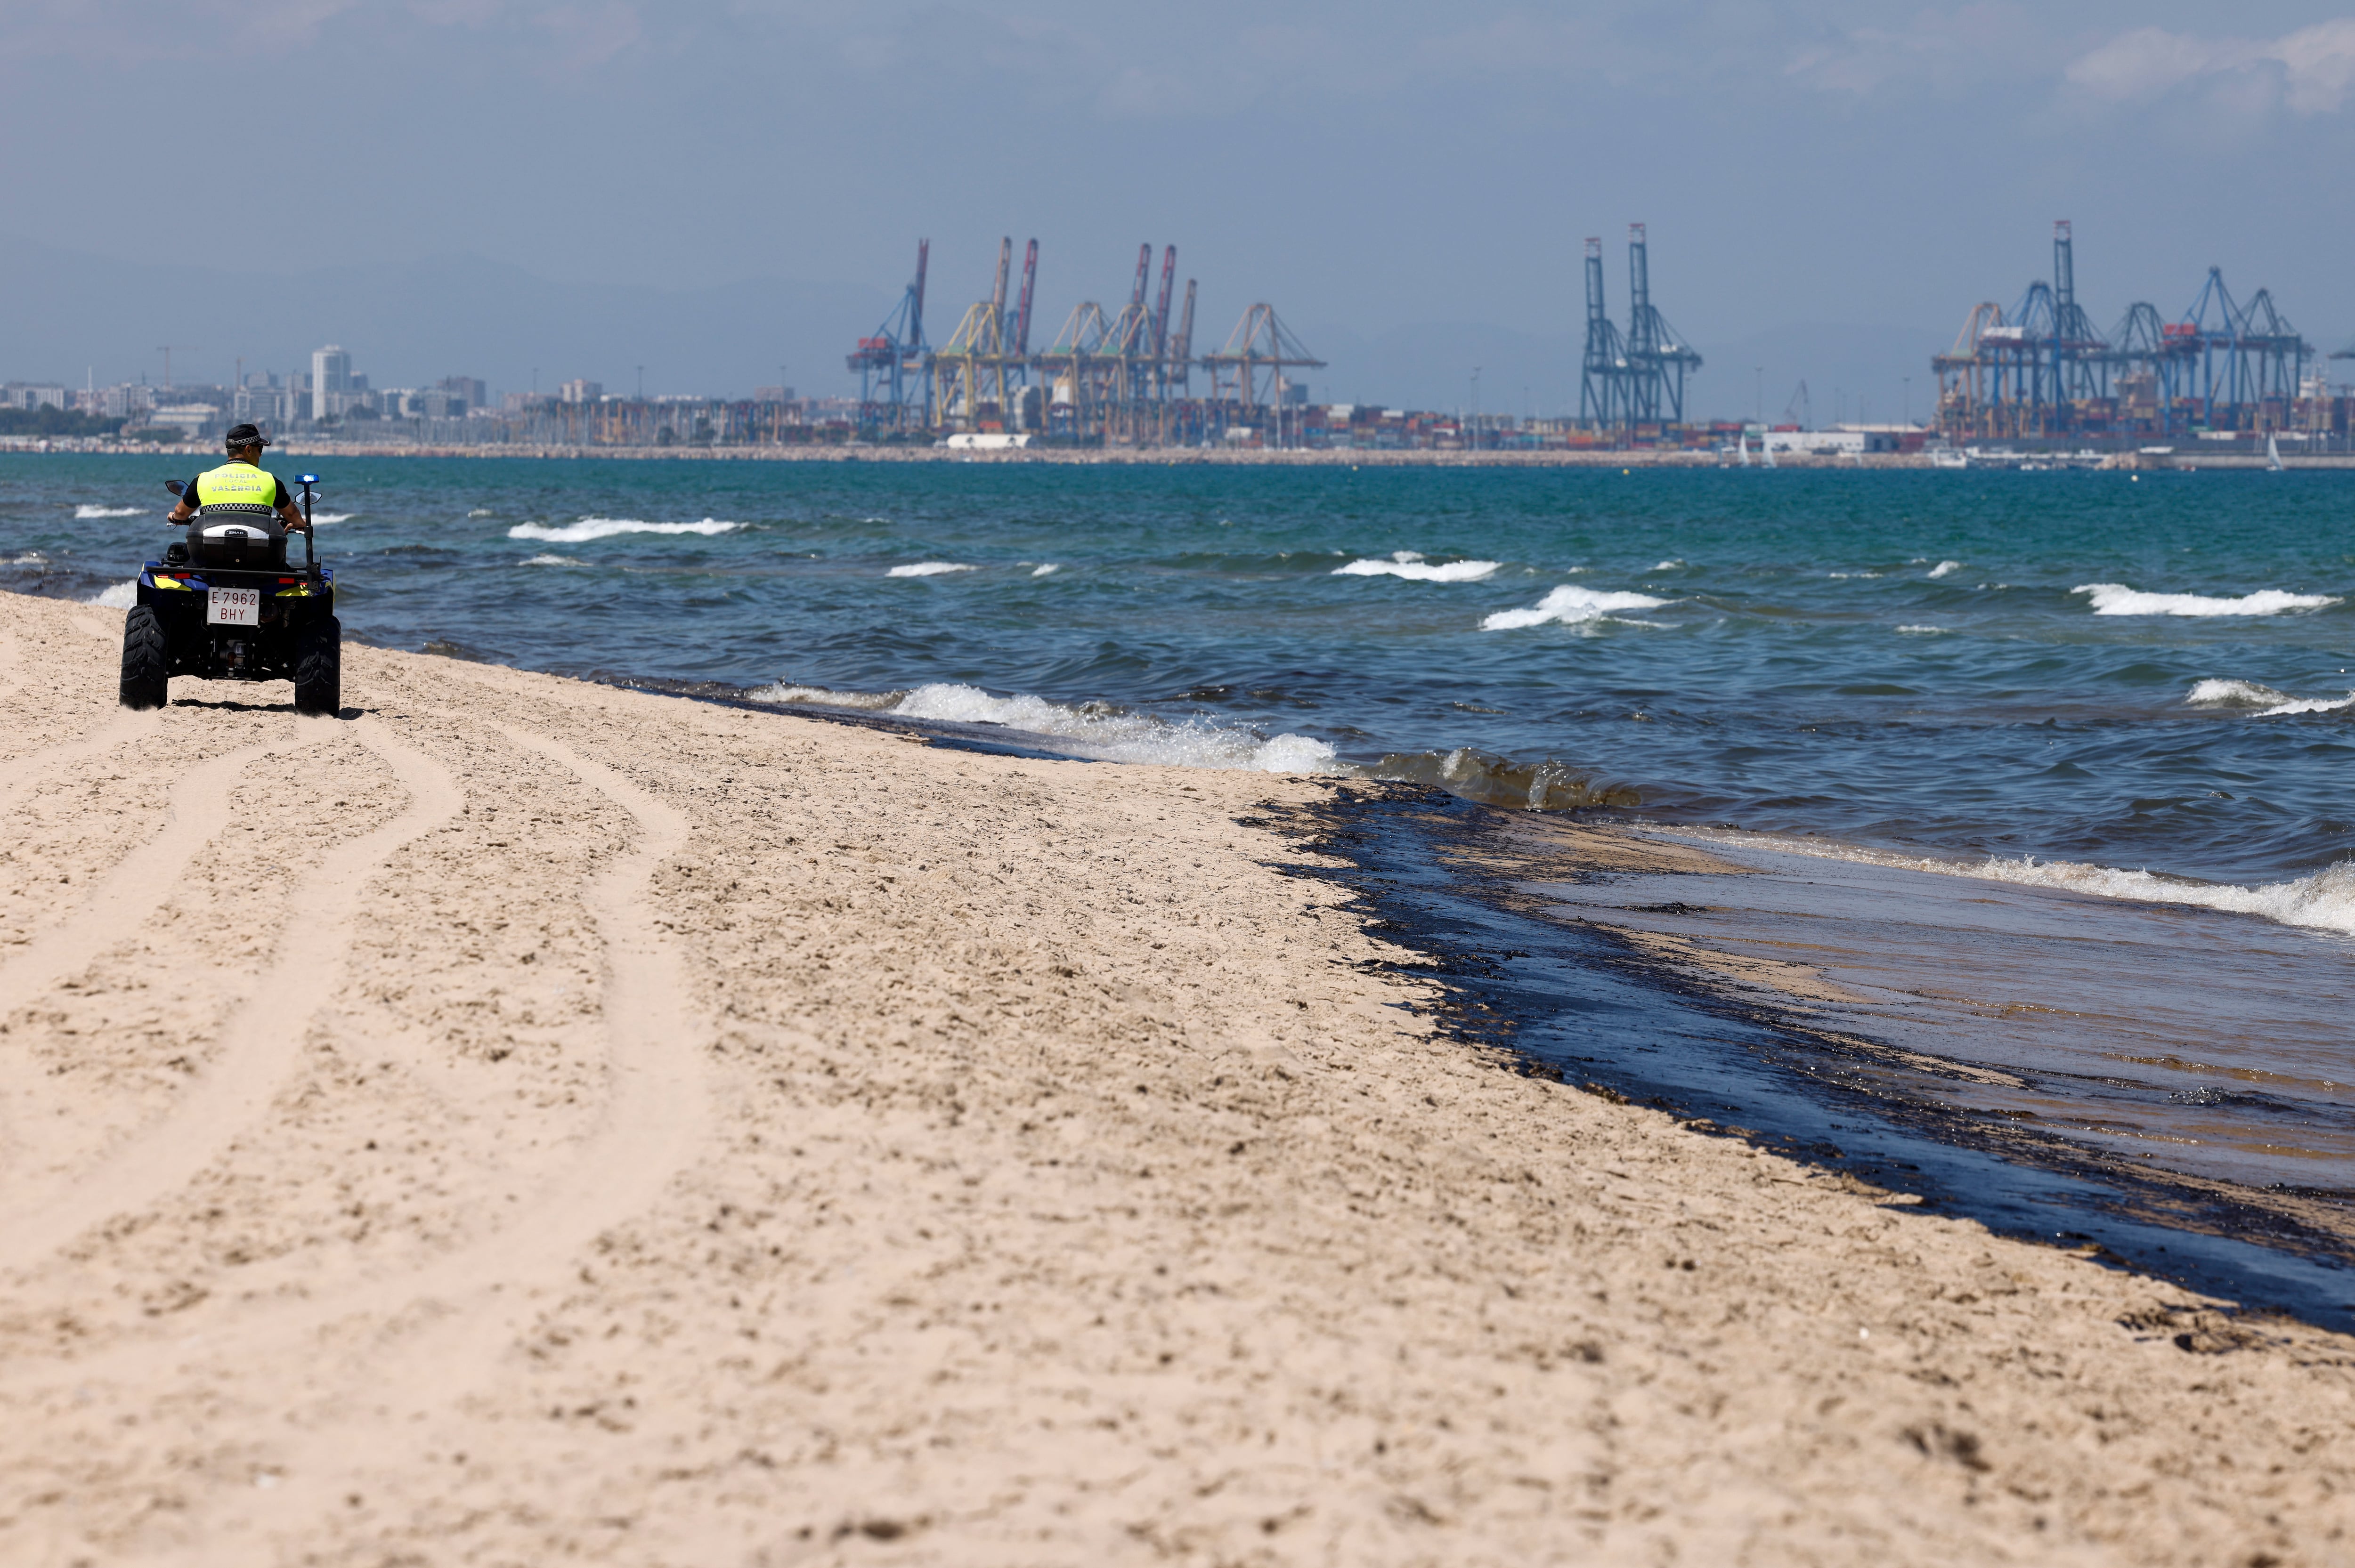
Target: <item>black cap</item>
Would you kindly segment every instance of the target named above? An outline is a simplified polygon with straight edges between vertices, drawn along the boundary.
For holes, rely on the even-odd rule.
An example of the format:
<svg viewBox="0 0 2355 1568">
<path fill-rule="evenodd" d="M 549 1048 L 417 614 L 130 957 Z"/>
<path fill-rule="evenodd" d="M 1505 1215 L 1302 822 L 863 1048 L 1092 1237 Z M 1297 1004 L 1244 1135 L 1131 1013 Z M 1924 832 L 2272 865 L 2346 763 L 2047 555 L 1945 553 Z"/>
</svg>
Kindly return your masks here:
<svg viewBox="0 0 2355 1568">
<path fill-rule="evenodd" d="M 234 450 L 248 447 L 265 447 L 272 444 L 254 424 L 241 423 L 229 429 L 223 440 L 228 450 Z"/>
</svg>

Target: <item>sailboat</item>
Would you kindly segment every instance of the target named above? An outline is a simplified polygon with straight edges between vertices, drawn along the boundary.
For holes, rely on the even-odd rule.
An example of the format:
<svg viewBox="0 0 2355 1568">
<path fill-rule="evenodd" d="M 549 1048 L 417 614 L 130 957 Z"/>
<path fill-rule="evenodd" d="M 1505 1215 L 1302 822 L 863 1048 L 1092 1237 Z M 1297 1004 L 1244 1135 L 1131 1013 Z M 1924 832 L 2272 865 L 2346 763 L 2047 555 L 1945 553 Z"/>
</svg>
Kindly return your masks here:
<svg viewBox="0 0 2355 1568">
<path fill-rule="evenodd" d="M 2278 449 L 2277 438 L 2269 431 L 2267 442 L 2267 466 L 2269 471 L 2278 472 L 2285 471 L 2285 466 Z"/>
<path fill-rule="evenodd" d="M 1739 436 L 1738 447 L 1740 465 L 1745 467 L 1752 466 L 1752 460 L 1747 442 L 1746 430 Z"/>
<path fill-rule="evenodd" d="M 1774 450 L 1762 433 L 1761 450 L 1761 457 L 1764 467 L 1773 470 L 1776 465 Z"/>
</svg>

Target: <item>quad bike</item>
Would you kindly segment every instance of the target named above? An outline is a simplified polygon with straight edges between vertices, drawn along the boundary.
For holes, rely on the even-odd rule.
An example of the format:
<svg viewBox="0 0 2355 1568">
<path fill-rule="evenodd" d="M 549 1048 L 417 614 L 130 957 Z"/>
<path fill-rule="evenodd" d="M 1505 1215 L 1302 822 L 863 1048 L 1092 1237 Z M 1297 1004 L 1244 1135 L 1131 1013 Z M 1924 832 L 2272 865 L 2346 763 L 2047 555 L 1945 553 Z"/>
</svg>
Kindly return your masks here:
<svg viewBox="0 0 2355 1568">
<path fill-rule="evenodd" d="M 340 624 L 335 614 L 334 573 L 317 564 L 310 530 L 304 531 L 304 562 L 298 569 L 286 564 L 286 529 L 275 511 L 261 505 L 200 506 L 186 524 L 186 540 L 169 545 L 161 560 L 145 562 L 137 585 L 137 601 L 125 619 L 120 694 L 122 705 L 137 710 L 165 706 L 172 675 L 237 681 L 293 680 L 297 713 L 334 715 L 340 707 Z M 316 475 L 300 477 L 304 519 L 311 521 Z M 166 488 L 181 496 L 185 485 L 175 480 Z"/>
</svg>

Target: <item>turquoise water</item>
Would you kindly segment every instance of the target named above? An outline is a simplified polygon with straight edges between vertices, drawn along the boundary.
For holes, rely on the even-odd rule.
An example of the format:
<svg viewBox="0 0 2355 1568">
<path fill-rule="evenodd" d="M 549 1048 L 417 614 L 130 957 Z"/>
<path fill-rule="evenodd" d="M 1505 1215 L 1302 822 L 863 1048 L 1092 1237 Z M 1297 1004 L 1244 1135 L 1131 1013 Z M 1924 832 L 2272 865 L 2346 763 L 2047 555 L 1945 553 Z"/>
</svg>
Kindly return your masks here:
<svg viewBox="0 0 2355 1568">
<path fill-rule="evenodd" d="M 2307 881 L 2355 848 L 2347 767 L 2355 757 L 2355 480 L 2338 475 L 1379 470 L 917 463 L 810 464 L 324 459 L 322 547 L 340 569 L 350 635 L 557 671 L 720 683 L 781 700 L 829 701 L 1042 730 L 1095 755 L 1293 768 L 1380 765 L 1509 800 L 1613 801 L 1631 815 L 1927 853 L 2152 872 L 2258 890 L 2309 925 L 2355 928 L 2346 891 Z M 87 598 L 124 581 L 164 541 L 163 459 L 0 458 L 0 587 Z"/>
</svg>

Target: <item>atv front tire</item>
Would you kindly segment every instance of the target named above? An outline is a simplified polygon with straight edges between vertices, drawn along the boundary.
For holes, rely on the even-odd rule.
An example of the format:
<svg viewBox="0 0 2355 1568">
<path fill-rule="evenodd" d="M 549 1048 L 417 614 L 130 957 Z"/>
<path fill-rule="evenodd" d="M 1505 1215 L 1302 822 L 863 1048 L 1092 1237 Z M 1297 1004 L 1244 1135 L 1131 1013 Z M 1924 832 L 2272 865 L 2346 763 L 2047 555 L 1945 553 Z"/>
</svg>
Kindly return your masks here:
<svg viewBox="0 0 2355 1568">
<path fill-rule="evenodd" d="M 340 710 L 340 620 L 331 615 L 300 629 L 296 641 L 294 706 L 299 714 L 335 715 Z"/>
<path fill-rule="evenodd" d="M 136 710 L 158 709 L 167 705 L 168 668 L 168 646 L 165 630 L 153 607 L 142 605 L 132 608 L 126 617 L 121 667 L 120 701 L 123 706 Z"/>
</svg>

